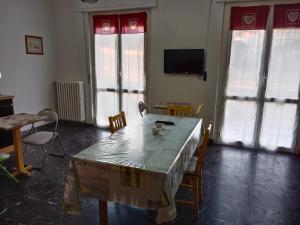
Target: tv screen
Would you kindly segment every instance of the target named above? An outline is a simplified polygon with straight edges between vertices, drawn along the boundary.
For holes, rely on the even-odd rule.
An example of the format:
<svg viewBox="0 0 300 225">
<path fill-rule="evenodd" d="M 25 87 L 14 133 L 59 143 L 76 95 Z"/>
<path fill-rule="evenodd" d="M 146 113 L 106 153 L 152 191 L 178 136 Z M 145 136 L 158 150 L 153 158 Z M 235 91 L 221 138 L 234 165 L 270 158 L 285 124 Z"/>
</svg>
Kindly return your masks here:
<svg viewBox="0 0 300 225">
<path fill-rule="evenodd" d="M 204 49 L 165 49 L 164 52 L 164 73 L 183 74 L 203 74 L 204 64 Z"/>
</svg>

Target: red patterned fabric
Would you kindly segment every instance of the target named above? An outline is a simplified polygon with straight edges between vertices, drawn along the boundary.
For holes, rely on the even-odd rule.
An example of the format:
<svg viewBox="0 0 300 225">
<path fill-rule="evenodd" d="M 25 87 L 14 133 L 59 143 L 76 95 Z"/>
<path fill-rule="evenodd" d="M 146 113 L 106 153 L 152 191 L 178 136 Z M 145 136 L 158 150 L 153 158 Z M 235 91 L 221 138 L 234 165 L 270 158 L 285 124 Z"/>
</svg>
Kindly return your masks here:
<svg viewBox="0 0 300 225">
<path fill-rule="evenodd" d="M 253 7 L 232 7 L 231 10 L 231 30 L 253 30 L 266 29 L 270 6 L 255 6 Z"/>
<path fill-rule="evenodd" d="M 115 34 L 119 33 L 118 30 L 118 15 L 98 15 L 93 17 L 94 25 L 94 33 L 97 34 L 107 35 L 111 34 Z"/>
<path fill-rule="evenodd" d="M 124 14 L 120 15 L 121 32 L 122 34 L 139 33 L 145 33 L 147 29 L 146 28 L 147 14 L 144 12 L 142 13 Z"/>
<path fill-rule="evenodd" d="M 273 27 L 276 28 L 292 28 L 299 27 L 300 29 L 300 3 L 296 4 L 280 5 L 275 5 L 274 10 L 274 22 Z"/>
</svg>

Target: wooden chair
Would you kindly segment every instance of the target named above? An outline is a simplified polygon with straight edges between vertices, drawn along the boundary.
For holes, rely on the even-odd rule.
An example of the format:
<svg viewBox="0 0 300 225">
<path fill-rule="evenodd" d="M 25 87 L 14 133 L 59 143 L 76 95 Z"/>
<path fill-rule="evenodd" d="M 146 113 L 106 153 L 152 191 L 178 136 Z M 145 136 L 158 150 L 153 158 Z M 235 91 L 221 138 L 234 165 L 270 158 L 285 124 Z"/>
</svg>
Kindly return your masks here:
<svg viewBox="0 0 300 225">
<path fill-rule="evenodd" d="M 174 116 L 191 116 L 192 114 L 192 106 L 190 105 L 168 105 L 168 114 Z"/>
<path fill-rule="evenodd" d="M 194 156 L 191 161 L 185 174 L 184 173 L 183 181 L 180 186 L 181 188 L 188 189 L 192 190 L 193 194 L 193 199 L 192 201 L 184 200 L 177 200 L 175 201 L 179 204 L 187 205 L 193 207 L 194 211 L 196 217 L 199 217 L 199 203 L 202 199 L 202 167 L 204 160 L 206 152 L 208 141 L 209 135 L 211 132 L 213 123 L 214 122 L 210 121 L 208 126 L 205 130 L 202 143 L 199 145 L 198 149 L 199 151 L 197 157 Z"/>
<path fill-rule="evenodd" d="M 199 116 L 204 107 L 204 104 L 200 104 L 197 108 L 194 114 L 195 117 Z"/>
<path fill-rule="evenodd" d="M 109 122 L 110 128 L 111 133 L 113 133 L 119 130 L 127 125 L 126 122 L 125 113 L 122 111 L 121 113 L 114 116 L 110 116 L 109 118 Z"/>
</svg>

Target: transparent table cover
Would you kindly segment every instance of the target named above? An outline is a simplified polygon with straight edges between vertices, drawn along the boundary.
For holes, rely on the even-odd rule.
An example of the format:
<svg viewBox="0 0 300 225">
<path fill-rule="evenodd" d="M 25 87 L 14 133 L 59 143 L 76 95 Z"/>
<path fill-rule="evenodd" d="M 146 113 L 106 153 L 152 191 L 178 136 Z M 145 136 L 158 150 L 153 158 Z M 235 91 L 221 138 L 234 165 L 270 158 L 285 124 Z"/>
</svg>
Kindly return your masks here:
<svg viewBox="0 0 300 225">
<path fill-rule="evenodd" d="M 202 120 L 198 118 L 177 117 L 151 114 L 149 114 L 143 118 L 138 118 L 135 124 L 130 125 L 73 156 L 69 166 L 69 172 L 65 188 L 64 201 L 64 207 L 67 212 L 72 213 L 78 213 L 80 210 L 80 195 L 84 196 L 97 198 L 103 200 L 117 202 L 157 210 L 157 215 L 156 222 L 161 223 L 173 220 L 176 216 L 176 208 L 174 202 L 174 197 L 194 152 L 200 141 L 201 130 L 202 126 Z M 159 135 L 152 135 L 152 128 L 157 120 L 166 121 L 172 121 L 176 125 L 164 125 L 161 129 Z"/>
</svg>

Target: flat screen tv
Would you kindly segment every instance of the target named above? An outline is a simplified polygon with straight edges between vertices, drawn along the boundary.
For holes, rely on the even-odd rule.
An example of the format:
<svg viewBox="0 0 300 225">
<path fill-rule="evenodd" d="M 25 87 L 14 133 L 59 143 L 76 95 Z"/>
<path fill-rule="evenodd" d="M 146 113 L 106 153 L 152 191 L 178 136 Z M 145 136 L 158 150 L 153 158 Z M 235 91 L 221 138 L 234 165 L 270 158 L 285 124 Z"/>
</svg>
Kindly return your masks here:
<svg viewBox="0 0 300 225">
<path fill-rule="evenodd" d="M 173 74 L 203 74 L 204 66 L 204 49 L 165 49 L 164 52 L 164 73 Z"/>
</svg>

